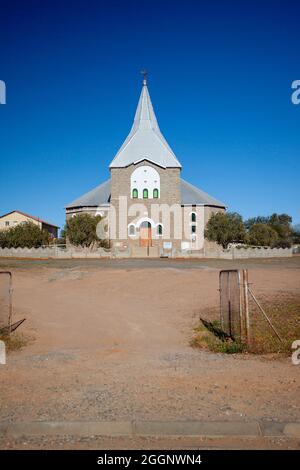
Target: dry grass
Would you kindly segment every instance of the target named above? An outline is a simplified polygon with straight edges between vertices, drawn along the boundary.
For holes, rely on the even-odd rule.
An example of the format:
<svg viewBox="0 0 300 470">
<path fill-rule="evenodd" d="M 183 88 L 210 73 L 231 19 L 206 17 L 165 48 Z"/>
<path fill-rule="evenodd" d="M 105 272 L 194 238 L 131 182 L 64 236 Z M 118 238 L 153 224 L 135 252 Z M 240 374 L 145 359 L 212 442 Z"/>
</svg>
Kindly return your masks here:
<svg viewBox="0 0 300 470">
<path fill-rule="evenodd" d="M 0 340 L 4 341 L 6 348 L 7 352 L 20 350 L 28 344 L 29 340 L 24 334 L 16 332 L 14 332 L 9 335 L 0 335 Z"/>
<path fill-rule="evenodd" d="M 230 340 L 223 341 L 216 336 L 201 323 L 194 329 L 194 334 L 190 343 L 192 347 L 197 347 L 215 352 L 230 353 L 234 353 L 249 352 L 255 354 L 265 354 L 272 353 L 290 355 L 292 351 L 291 346 L 294 340 L 300 339 L 300 295 L 292 294 L 283 292 L 271 297 L 266 295 L 259 297 L 259 301 L 276 329 L 283 340 L 281 341 L 277 338 L 260 311 L 254 302 L 250 300 L 251 343 L 249 346 Z M 201 316 L 209 320 L 218 328 L 220 328 L 220 324 L 218 320 L 219 314 L 218 308 L 210 308 L 201 313 Z"/>
<path fill-rule="evenodd" d="M 249 351 L 257 354 L 272 353 L 280 353 L 291 354 L 291 345 L 294 340 L 300 339 L 300 295 L 285 293 L 283 292 L 271 297 L 266 295 L 260 297 L 259 300 L 270 320 L 282 339 L 282 342 L 277 338 L 257 307 L 252 300 L 250 303 L 252 339 Z"/>
</svg>

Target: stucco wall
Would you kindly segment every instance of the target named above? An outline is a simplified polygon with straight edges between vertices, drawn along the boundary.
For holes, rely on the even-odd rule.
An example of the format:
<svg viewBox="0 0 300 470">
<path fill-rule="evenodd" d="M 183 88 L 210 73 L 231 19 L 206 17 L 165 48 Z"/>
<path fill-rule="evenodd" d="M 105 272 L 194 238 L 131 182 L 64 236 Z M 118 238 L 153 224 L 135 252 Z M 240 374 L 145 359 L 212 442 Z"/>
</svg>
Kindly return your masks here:
<svg viewBox="0 0 300 470">
<path fill-rule="evenodd" d="M 38 259 L 59 258 L 63 258 L 67 259 L 74 258 L 91 258 L 110 257 L 110 253 L 101 248 L 96 249 L 92 251 L 88 249 L 77 249 L 73 248 L 63 249 L 53 246 L 42 248 L 15 248 L 7 249 L 9 248 L 0 249 L 0 257 L 13 258 L 31 258 Z"/>
<path fill-rule="evenodd" d="M 214 249 L 210 248 L 204 250 L 204 256 L 207 258 L 237 259 L 262 258 L 287 257 L 292 256 L 292 248 L 263 248 L 265 247 L 257 248 L 241 248 L 233 247 L 227 250 L 224 250 L 220 247 L 216 246 Z"/>
<path fill-rule="evenodd" d="M 41 223 L 36 220 L 19 213 L 20 212 L 14 212 L 10 214 L 8 214 L 0 218 L 0 230 L 4 229 L 8 229 L 13 227 L 23 222 L 31 222 L 41 227 Z M 6 222 L 10 222 L 8 226 L 6 226 Z"/>
<path fill-rule="evenodd" d="M 25 248 L 9 249 L 0 249 L 0 257 L 11 258 L 33 258 L 37 259 L 58 258 L 63 258 L 67 259 L 74 258 L 108 258 L 106 257 L 117 258 L 132 257 L 133 253 L 131 247 L 120 248 L 112 247 L 111 251 L 102 248 L 98 248 L 94 250 L 75 248 L 62 249 L 58 247 L 52 246 L 51 247 L 32 249 Z M 231 259 L 269 258 L 288 257 L 292 256 L 292 249 L 274 248 L 261 249 L 257 248 L 241 249 L 232 248 L 228 250 L 222 250 L 221 248 L 209 251 L 187 251 L 183 252 L 174 248 L 170 253 L 170 257 L 187 258 L 208 258 Z M 135 257 L 147 257 L 146 249 L 135 252 Z M 149 254 L 153 257 L 159 256 L 159 252 L 152 249 Z"/>
</svg>

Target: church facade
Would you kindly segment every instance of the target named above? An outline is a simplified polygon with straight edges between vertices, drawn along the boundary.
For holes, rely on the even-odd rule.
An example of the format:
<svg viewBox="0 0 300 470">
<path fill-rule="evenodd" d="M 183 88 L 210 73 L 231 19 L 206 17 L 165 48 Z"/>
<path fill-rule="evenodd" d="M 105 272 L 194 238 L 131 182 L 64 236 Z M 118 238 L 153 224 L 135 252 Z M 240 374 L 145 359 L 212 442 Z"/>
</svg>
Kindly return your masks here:
<svg viewBox="0 0 300 470">
<path fill-rule="evenodd" d="M 86 213 L 102 216 L 105 237 L 109 238 L 112 248 L 121 252 L 125 250 L 132 256 L 178 256 L 182 253 L 194 250 L 201 253 L 205 248 L 204 230 L 208 220 L 213 213 L 226 210 L 224 204 L 181 178 L 181 164 L 160 131 L 150 98 L 146 79 L 144 78 L 142 88 L 131 131 L 110 164 L 110 178 L 98 186 L 66 206 L 66 218 L 74 217 L 79 214 Z"/>
</svg>

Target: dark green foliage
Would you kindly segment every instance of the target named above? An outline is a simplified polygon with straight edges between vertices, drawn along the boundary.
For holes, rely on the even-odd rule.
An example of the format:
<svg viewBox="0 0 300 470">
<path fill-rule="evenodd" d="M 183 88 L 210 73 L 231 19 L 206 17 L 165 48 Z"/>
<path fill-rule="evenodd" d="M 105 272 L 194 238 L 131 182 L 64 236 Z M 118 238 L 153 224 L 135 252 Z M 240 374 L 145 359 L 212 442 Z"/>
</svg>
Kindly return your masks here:
<svg viewBox="0 0 300 470">
<path fill-rule="evenodd" d="M 229 213 L 219 212 L 211 216 L 208 222 L 205 231 L 205 236 L 209 241 L 214 241 L 223 246 L 223 248 L 227 248 L 228 244 L 235 242 L 236 243 L 241 243 L 245 242 L 246 238 L 246 232 L 244 224 L 242 218 L 239 214 L 235 213 Z"/>
<path fill-rule="evenodd" d="M 87 247 L 93 246 L 91 245 L 109 247 L 109 240 L 99 240 L 96 232 L 97 224 L 102 220 L 101 216 L 93 216 L 89 214 L 79 214 L 74 217 L 70 218 L 67 222 L 62 234 L 72 245 L 76 246 Z"/>
<path fill-rule="evenodd" d="M 31 222 L 25 222 L 16 226 L 4 231 L 0 232 L 0 248 L 37 248 L 43 245 L 48 245 L 50 241 L 50 236 L 48 232 L 39 228 L 39 226 Z"/>
<path fill-rule="evenodd" d="M 251 245 L 262 246 L 269 246 L 274 247 L 279 241 L 279 236 L 277 232 L 270 226 L 263 223 L 257 223 L 252 225 L 248 233 L 248 240 Z"/>
<path fill-rule="evenodd" d="M 290 247 L 293 241 L 292 217 L 287 214 L 279 214 L 275 213 L 270 216 L 264 217 L 261 216 L 249 219 L 245 222 L 245 226 L 249 232 L 248 233 L 250 239 L 251 234 L 251 230 L 254 225 L 264 225 L 274 230 L 278 234 L 277 240 L 270 244 L 269 246 L 273 246 L 285 248 Z M 249 242 L 257 245 L 264 244 L 262 243 Z M 269 232 L 270 234 L 273 232 Z M 261 237 L 264 238 L 264 236 Z"/>
<path fill-rule="evenodd" d="M 247 230 L 251 229 L 251 227 L 255 224 L 268 224 L 269 222 L 269 217 L 262 216 L 258 216 L 249 219 L 245 221 L 245 226 Z"/>
<path fill-rule="evenodd" d="M 300 224 L 298 224 L 294 226 L 292 230 L 292 239 L 294 244 L 300 244 Z"/>
</svg>

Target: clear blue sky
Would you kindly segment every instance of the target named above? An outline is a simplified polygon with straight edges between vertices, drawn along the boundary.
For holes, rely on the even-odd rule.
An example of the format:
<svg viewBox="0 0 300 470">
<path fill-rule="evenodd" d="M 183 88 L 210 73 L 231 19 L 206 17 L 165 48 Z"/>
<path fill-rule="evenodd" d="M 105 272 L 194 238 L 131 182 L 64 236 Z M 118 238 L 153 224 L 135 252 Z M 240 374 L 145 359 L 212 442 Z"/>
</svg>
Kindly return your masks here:
<svg viewBox="0 0 300 470">
<path fill-rule="evenodd" d="M 183 166 L 182 176 L 228 205 L 230 210 L 238 211 L 245 217 L 281 212 L 292 214 L 295 224 L 300 222 L 299 202 L 300 150 L 300 107 L 291 103 L 291 82 L 300 78 L 300 7 L 298 1 L 231 1 L 169 0 L 134 1 L 0 0 L 0 79 L 7 83 L 7 105 L 0 105 L 0 213 L 19 209 L 63 226 L 64 220 L 64 206 L 109 177 L 108 166 L 130 129 L 141 87 L 140 69 L 146 67 L 149 72 L 149 89 L 161 129 Z"/>
</svg>

